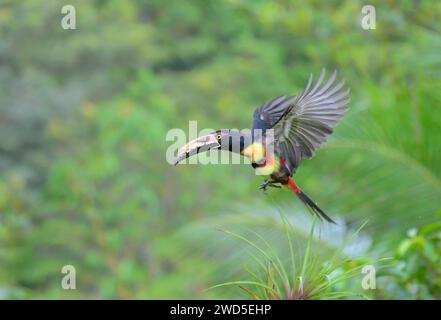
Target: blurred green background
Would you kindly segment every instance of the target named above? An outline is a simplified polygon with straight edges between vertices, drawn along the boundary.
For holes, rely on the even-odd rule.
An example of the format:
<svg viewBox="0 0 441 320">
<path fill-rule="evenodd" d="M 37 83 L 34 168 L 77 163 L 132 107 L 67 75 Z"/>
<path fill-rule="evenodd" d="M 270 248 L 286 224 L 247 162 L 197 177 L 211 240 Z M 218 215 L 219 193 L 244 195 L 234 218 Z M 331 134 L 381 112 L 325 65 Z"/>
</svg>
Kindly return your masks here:
<svg viewBox="0 0 441 320">
<path fill-rule="evenodd" d="M 247 165 L 215 166 L 169 166 L 164 155 L 171 143 L 164 139 L 171 128 L 188 129 L 188 120 L 197 120 L 200 128 L 250 128 L 254 108 L 277 95 L 295 94 L 303 89 L 311 72 L 318 76 L 321 68 L 336 69 L 352 90 L 350 109 L 327 145 L 299 169 L 295 180 L 340 224 L 336 227 L 324 226 L 331 244 L 368 219 L 355 254 L 371 257 L 393 257 L 398 264 L 380 277 L 372 298 L 413 299 L 441 299 L 440 238 L 441 198 L 441 1 L 370 1 L 376 8 L 376 30 L 363 30 L 360 25 L 362 1 L 254 1 L 238 0 L 220 1 L 142 0 L 124 1 L 17 1 L 3 0 L 0 9 L 0 298 L 110 298 L 114 299 L 207 298 L 250 298 L 238 288 L 205 290 L 217 283 L 245 277 L 242 266 L 251 263 L 244 253 L 243 244 L 218 231 L 218 227 L 257 230 L 277 243 L 278 231 L 270 226 L 276 201 L 298 230 L 308 230 L 311 218 L 291 193 L 273 190 L 266 197 L 257 188 L 261 181 Z M 66 4 L 75 5 L 77 30 L 61 29 L 61 7 Z M 70 264 L 76 268 L 77 290 L 61 289 L 61 267 Z"/>
</svg>

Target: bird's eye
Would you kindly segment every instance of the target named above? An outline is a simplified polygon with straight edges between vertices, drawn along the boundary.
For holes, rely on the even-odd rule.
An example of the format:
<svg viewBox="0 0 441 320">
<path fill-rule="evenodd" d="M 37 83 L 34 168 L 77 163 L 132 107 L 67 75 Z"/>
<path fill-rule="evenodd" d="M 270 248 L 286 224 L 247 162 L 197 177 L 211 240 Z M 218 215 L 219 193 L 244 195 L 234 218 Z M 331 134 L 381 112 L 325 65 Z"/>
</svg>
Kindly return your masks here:
<svg viewBox="0 0 441 320">
<path fill-rule="evenodd" d="M 217 140 L 219 140 L 223 137 L 222 136 L 221 134 L 217 134 L 216 137 Z"/>
</svg>

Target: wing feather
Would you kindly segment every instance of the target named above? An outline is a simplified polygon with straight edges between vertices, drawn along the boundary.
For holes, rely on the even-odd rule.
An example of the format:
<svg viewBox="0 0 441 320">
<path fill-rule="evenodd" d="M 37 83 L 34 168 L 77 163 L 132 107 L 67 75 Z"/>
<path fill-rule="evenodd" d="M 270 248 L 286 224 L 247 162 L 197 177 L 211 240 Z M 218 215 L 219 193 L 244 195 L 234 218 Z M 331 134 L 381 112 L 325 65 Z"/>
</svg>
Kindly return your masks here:
<svg viewBox="0 0 441 320">
<path fill-rule="evenodd" d="M 285 159 L 286 165 L 292 175 L 300 164 L 302 159 L 311 158 L 320 147 L 327 141 L 327 137 L 332 133 L 348 108 L 350 88 L 344 88 L 345 84 L 343 80 L 334 85 L 338 74 L 335 70 L 325 82 L 326 71 L 324 68 L 316 82 L 313 86 L 313 74 L 310 75 L 307 85 L 300 95 L 291 97 L 281 96 L 263 105 L 255 111 L 253 129 L 274 129 L 275 151 Z"/>
</svg>

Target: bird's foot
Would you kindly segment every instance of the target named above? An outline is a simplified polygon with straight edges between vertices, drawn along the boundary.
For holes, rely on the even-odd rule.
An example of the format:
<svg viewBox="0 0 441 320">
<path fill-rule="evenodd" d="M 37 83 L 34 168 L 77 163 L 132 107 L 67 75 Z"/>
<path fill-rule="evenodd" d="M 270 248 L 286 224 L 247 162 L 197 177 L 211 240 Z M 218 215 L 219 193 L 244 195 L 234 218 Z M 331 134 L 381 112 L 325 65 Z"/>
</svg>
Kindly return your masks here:
<svg viewBox="0 0 441 320">
<path fill-rule="evenodd" d="M 264 194 L 267 194 L 267 188 L 269 187 L 280 188 L 282 187 L 276 184 L 279 182 L 275 181 L 266 179 L 259 187 L 259 189 L 262 189 Z"/>
</svg>

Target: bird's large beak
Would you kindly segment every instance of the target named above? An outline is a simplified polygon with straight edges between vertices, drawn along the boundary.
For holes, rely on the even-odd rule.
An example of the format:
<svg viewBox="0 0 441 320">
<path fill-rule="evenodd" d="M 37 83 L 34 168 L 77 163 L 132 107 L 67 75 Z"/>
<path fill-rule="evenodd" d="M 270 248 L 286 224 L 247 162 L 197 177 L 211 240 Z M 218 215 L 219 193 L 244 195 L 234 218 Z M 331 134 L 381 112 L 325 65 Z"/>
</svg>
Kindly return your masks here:
<svg viewBox="0 0 441 320">
<path fill-rule="evenodd" d="M 217 149 L 220 148 L 220 144 L 217 139 L 215 134 L 211 134 L 204 136 L 200 137 L 191 141 L 179 149 L 175 161 L 174 165 L 176 165 L 183 160 L 195 154 L 196 154 L 213 149 Z"/>
</svg>

